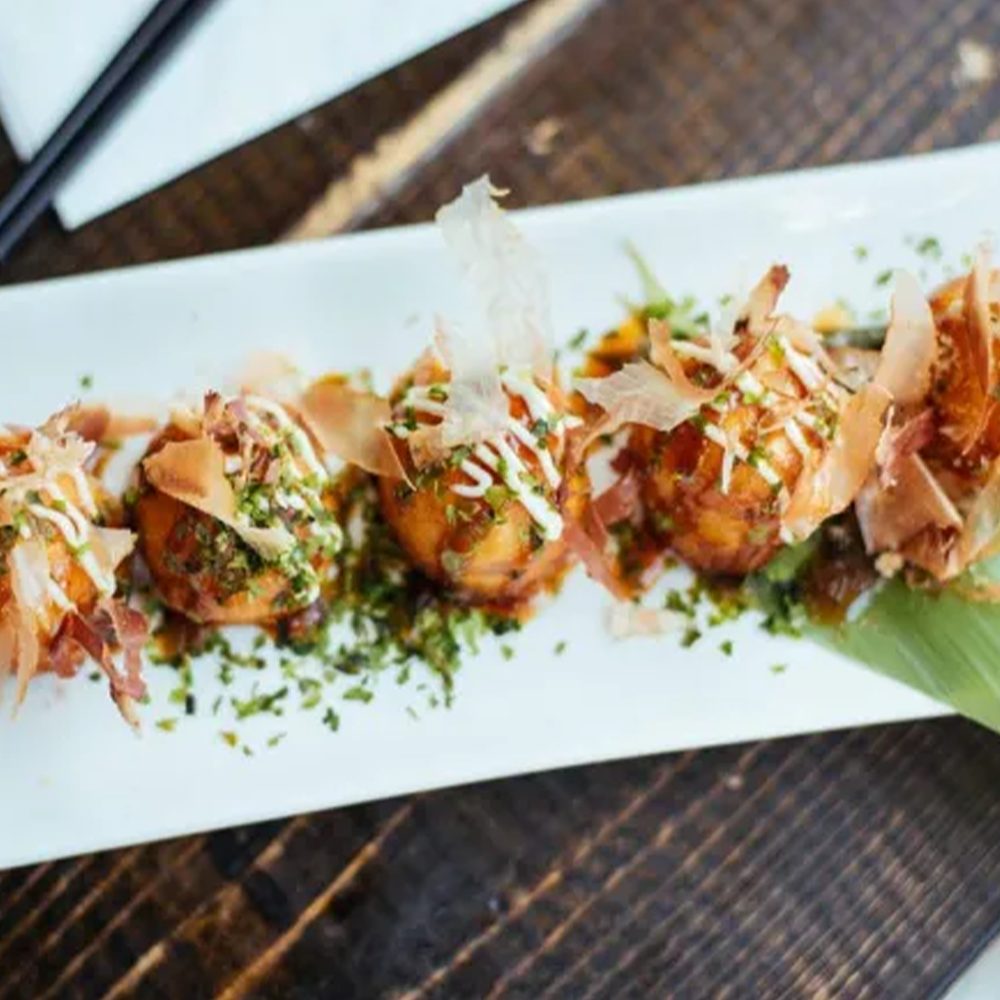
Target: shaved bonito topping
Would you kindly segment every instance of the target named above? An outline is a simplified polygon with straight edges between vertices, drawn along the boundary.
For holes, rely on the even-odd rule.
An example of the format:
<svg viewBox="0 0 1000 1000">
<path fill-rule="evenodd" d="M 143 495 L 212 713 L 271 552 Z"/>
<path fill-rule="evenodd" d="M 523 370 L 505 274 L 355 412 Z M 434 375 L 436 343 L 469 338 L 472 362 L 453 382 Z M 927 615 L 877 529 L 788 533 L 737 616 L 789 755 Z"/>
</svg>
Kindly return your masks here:
<svg viewBox="0 0 1000 1000">
<path fill-rule="evenodd" d="M 982 244 L 977 250 L 973 267 L 966 282 L 963 297 L 963 302 L 975 372 L 984 393 L 988 393 L 992 390 L 993 370 L 993 335 L 990 306 L 991 283 L 991 252 L 988 244 Z"/>
<path fill-rule="evenodd" d="M 119 413 L 104 405 L 77 405 L 66 411 L 67 429 L 77 434 L 86 441 L 100 444 L 119 441 L 123 439 L 154 432 L 159 426 L 160 422 L 157 417 L 151 415 Z"/>
<path fill-rule="evenodd" d="M 266 562 L 302 584 L 296 588 L 303 604 L 311 603 L 320 596 L 321 580 L 304 546 L 287 525 L 308 525 L 310 547 L 332 554 L 342 546 L 342 529 L 324 504 L 323 494 L 331 478 L 309 435 L 282 404 L 258 395 L 239 395 L 225 399 L 209 393 L 197 436 L 181 441 L 170 441 L 142 462 L 145 475 L 155 489 L 218 520 L 232 530 Z M 183 420 L 181 426 L 193 427 L 191 420 Z"/>
<path fill-rule="evenodd" d="M 463 188 L 459 197 L 439 210 L 435 221 L 452 257 L 459 266 L 476 303 L 478 315 L 465 327 L 439 321 L 435 337 L 436 359 L 449 373 L 449 381 L 410 386 L 396 406 L 386 430 L 409 445 L 410 457 L 418 469 L 451 456 L 460 447 L 468 450 L 457 466 L 467 480 L 451 487 L 456 495 L 472 499 L 488 498 L 489 491 L 501 483 L 529 514 L 546 541 L 561 538 L 564 526 L 560 510 L 545 492 L 559 490 L 563 477 L 548 446 L 552 434 L 561 445 L 569 418 L 556 412 L 543 388 L 552 381 L 550 297 L 547 278 L 541 260 L 497 202 L 502 193 L 485 176 Z M 510 398 L 519 398 L 527 411 L 527 420 L 515 419 L 510 412 Z M 526 452 L 538 463 L 544 483 L 536 481 L 521 455 Z M 417 422 L 417 414 L 432 420 Z"/>
<path fill-rule="evenodd" d="M 481 372 L 496 371 L 498 366 L 528 371 L 547 382 L 552 377 L 551 326 L 548 280 L 539 255 L 497 203 L 506 193 L 494 187 L 486 175 L 463 188 L 459 197 L 439 210 L 436 217 L 437 225 L 453 258 L 457 262 L 477 300 L 481 314 L 482 328 L 468 346 L 477 353 L 476 368 Z"/>
<path fill-rule="evenodd" d="M 79 408 L 72 408 L 57 415 L 36 431 L 7 432 L 0 436 L 7 457 L 0 471 L 0 526 L 16 529 L 7 539 L 6 565 L 11 585 L 11 599 L 0 615 L 0 672 L 13 668 L 17 678 L 17 703 L 22 702 L 31 679 L 44 664 L 69 677 L 79 665 L 81 650 L 99 661 L 111 675 L 115 670 L 111 654 L 121 647 L 129 663 L 132 681 L 127 691 L 112 685 L 112 695 L 124 717 L 133 725 L 137 724 L 131 702 L 144 694 L 139 651 L 145 639 L 145 617 L 127 609 L 114 598 L 117 587 L 115 571 L 132 550 L 135 536 L 128 530 L 107 528 L 96 522 L 101 513 L 85 465 L 96 447 L 71 429 Z M 128 616 L 133 623 L 134 648 L 127 649 L 98 632 L 88 644 L 77 643 L 75 622 L 83 622 L 100 606 L 112 607 L 117 616 Z M 61 538 L 70 559 L 90 580 L 95 590 L 80 607 L 73 601 L 69 582 L 56 576 L 64 556 L 48 556 L 54 539 Z"/>
<path fill-rule="evenodd" d="M 879 356 L 875 380 L 892 394 L 896 406 L 907 406 L 924 402 L 930 392 L 933 368 L 937 357 L 937 331 L 931 308 L 916 279 L 909 272 L 901 271 L 896 274 L 890 320 L 884 345 Z"/>
<path fill-rule="evenodd" d="M 781 535 L 783 542 L 792 543 L 804 540 L 825 520 L 843 511 L 852 503 L 875 468 L 876 454 L 891 401 L 889 394 L 882 386 L 871 384 L 864 387 L 847 401 L 841 413 L 839 431 L 829 446 L 802 470 L 782 518 Z"/>
<path fill-rule="evenodd" d="M 269 444 L 274 445 L 284 442 L 291 446 L 291 459 L 288 466 L 294 477 L 300 481 L 312 476 L 322 483 L 327 481 L 329 476 L 306 433 L 289 415 L 283 406 L 259 396 L 245 396 L 251 425 Z"/>
<path fill-rule="evenodd" d="M 772 267 L 751 293 L 743 309 L 735 313 L 732 330 L 714 331 L 688 339 L 672 339 L 669 324 L 653 319 L 649 327 L 651 362 L 633 362 L 602 379 L 578 379 L 576 386 L 586 400 L 605 409 L 608 423 L 599 427 L 601 432 L 634 422 L 667 433 L 686 421 L 697 419 L 704 435 L 723 450 L 719 486 L 721 493 L 729 494 L 735 462 L 749 463 L 775 492 L 783 508 L 790 499 L 784 480 L 770 461 L 767 441 L 775 435 L 784 433 L 807 467 L 833 436 L 830 420 L 843 408 L 850 396 L 831 376 L 832 363 L 814 334 L 789 317 L 772 315 L 789 276 L 784 267 Z M 724 430 L 726 415 L 743 405 L 755 405 L 765 412 L 756 430 L 757 442 L 743 442 Z M 774 358 L 799 386 L 804 398 L 791 397 L 768 379 L 768 367 L 758 365 L 758 358 Z M 714 369 L 720 380 L 711 389 L 693 384 L 680 363 L 680 357 Z M 737 350 L 749 342 L 750 350 L 741 357 Z M 815 443 L 803 432 L 806 428 L 820 440 Z"/>
<path fill-rule="evenodd" d="M 639 637 L 655 637 L 683 630 L 690 626 L 690 619 L 680 612 L 643 606 L 632 602 L 619 602 L 609 608 L 607 614 L 607 624 L 610 634 L 616 639 L 627 639 Z"/>
<path fill-rule="evenodd" d="M 457 199 L 438 210 L 436 222 L 451 256 L 461 270 L 475 304 L 474 313 L 464 325 L 438 321 L 435 339 L 437 358 L 450 372 L 448 396 L 432 414 L 440 420 L 433 428 L 422 428 L 411 442 L 411 455 L 419 466 L 438 460 L 459 446 L 472 446 L 504 436 L 508 430 L 508 402 L 500 377 L 501 370 L 522 371 L 548 385 L 552 377 L 550 298 L 547 277 L 538 255 L 497 203 L 502 193 L 485 176 L 465 187 Z"/>
<path fill-rule="evenodd" d="M 697 414 L 701 408 L 716 396 L 717 392 L 701 390 L 689 391 L 688 386 L 670 378 L 666 372 L 646 361 L 639 361 L 625 365 L 607 377 L 576 379 L 575 387 L 587 401 L 604 409 L 608 419 L 607 426 L 600 427 L 603 433 L 630 423 L 642 424 L 664 432 L 669 432 Z"/>
<path fill-rule="evenodd" d="M 310 386 L 297 402 L 304 421 L 327 452 L 372 474 L 402 479 L 405 475 L 386 428 L 392 416 L 388 401 L 370 392 L 360 391 L 341 381 L 323 381 Z"/>
<path fill-rule="evenodd" d="M 855 508 L 866 549 L 869 553 L 884 553 L 899 549 L 920 532 L 930 526 L 938 528 L 960 530 L 963 525 L 963 518 L 919 455 L 910 454 L 897 463 L 893 484 L 888 487 L 882 486 L 877 477 L 871 476 L 858 495 Z"/>
<path fill-rule="evenodd" d="M 458 496 L 469 499 L 484 499 L 490 489 L 501 483 L 528 512 L 546 540 L 556 540 L 562 536 L 564 524 L 560 511 L 535 480 L 518 451 L 525 450 L 536 460 L 546 484 L 553 493 L 562 485 L 562 476 L 548 442 L 549 434 L 554 435 L 561 446 L 570 419 L 558 412 L 531 374 L 505 371 L 500 374 L 500 382 L 507 397 L 522 399 L 526 412 L 525 419 L 514 418 L 508 404 L 504 430 L 474 445 L 457 466 L 470 482 L 454 484 L 450 489 Z M 404 440 L 412 439 L 425 430 L 434 430 L 434 426 L 417 425 L 416 414 L 437 418 L 443 418 L 452 387 L 450 382 L 409 388 L 396 406 L 396 420 L 387 426 L 391 434 Z"/>
<path fill-rule="evenodd" d="M 745 321 L 751 334 L 758 337 L 769 331 L 773 315 L 780 297 L 790 279 L 790 271 L 783 265 L 773 265 L 752 290 L 742 310 L 741 316 Z"/>
<path fill-rule="evenodd" d="M 116 588 L 115 570 L 120 561 L 101 560 L 91 543 L 97 529 L 93 521 L 99 512 L 84 467 L 95 447 L 74 433 L 65 431 L 66 421 L 50 421 L 46 429 L 33 432 L 23 451 L 24 458 L 13 469 L 9 460 L 0 476 L 0 493 L 10 516 L 18 525 L 19 537 L 26 542 L 42 534 L 42 525 L 49 525 L 62 536 L 74 558 L 102 596 L 112 596 Z"/>
</svg>

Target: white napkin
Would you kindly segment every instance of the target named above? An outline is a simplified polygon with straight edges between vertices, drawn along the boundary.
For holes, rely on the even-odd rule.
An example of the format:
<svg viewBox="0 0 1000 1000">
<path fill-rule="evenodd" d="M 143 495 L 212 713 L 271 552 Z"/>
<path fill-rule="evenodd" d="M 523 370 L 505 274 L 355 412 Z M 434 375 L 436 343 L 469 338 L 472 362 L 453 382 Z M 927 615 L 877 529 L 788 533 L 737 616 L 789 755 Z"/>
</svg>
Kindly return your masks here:
<svg viewBox="0 0 1000 1000">
<path fill-rule="evenodd" d="M 219 0 L 177 52 L 171 64 L 164 66 L 57 198 L 57 208 L 65 224 L 71 228 L 140 195 L 203 162 L 319 104 L 512 4 L 514 0 Z M 30 157 L 153 5 L 155 0 L 0 0 L 0 114 L 19 156 Z"/>
</svg>

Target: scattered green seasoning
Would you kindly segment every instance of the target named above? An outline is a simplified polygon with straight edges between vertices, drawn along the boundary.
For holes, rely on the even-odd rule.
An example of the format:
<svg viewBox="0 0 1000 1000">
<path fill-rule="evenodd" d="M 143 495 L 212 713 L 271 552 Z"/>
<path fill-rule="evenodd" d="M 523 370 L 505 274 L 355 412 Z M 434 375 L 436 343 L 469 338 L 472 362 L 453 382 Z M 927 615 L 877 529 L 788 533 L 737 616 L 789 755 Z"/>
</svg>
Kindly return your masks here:
<svg viewBox="0 0 1000 1000">
<path fill-rule="evenodd" d="M 690 618 L 694 619 L 701 594 L 700 590 L 693 592 L 673 589 L 666 594 L 664 600 L 664 608 L 684 615 Z"/>
<path fill-rule="evenodd" d="M 935 263 L 942 261 L 944 254 L 940 240 L 933 236 L 924 236 L 926 237 L 911 241 L 917 254 Z"/>
<path fill-rule="evenodd" d="M 332 701 L 371 703 L 379 676 L 389 669 L 396 683 L 409 683 L 415 666 L 429 672 L 436 685 L 425 688 L 428 706 L 450 705 L 454 695 L 454 677 L 466 653 L 477 651 L 483 636 L 506 636 L 520 629 L 520 622 L 483 610 L 450 602 L 440 587 L 412 568 L 381 515 L 373 485 L 362 478 L 345 489 L 343 519 L 352 529 L 344 533 L 344 545 L 336 557 L 336 583 L 316 609 L 299 613 L 308 626 L 297 624 L 295 615 L 272 637 L 260 634 L 248 648 L 238 649 L 221 632 L 210 633 L 185 654 L 157 661 L 173 670 L 176 678 L 168 700 L 188 711 L 195 708 L 194 685 L 204 657 L 214 660 L 216 682 L 233 693 L 216 696 L 210 704 L 212 715 L 242 723 L 258 717 L 281 717 L 294 708 L 311 712 L 332 733 L 340 728 L 340 716 Z M 259 683 L 269 659 L 264 654 L 267 646 L 278 653 L 282 684 L 268 689 Z M 512 656 L 513 648 L 504 642 L 501 655 Z M 346 676 L 356 680 L 345 689 L 339 685 Z"/>
<path fill-rule="evenodd" d="M 681 638 L 681 646 L 684 648 L 690 648 L 702 638 L 702 632 L 697 628 L 690 626 L 684 632 Z"/>
<path fill-rule="evenodd" d="M 256 688 L 249 699 L 232 698 L 231 703 L 238 720 L 243 720 L 261 714 L 272 714 L 276 716 L 282 716 L 284 711 L 282 703 L 289 693 L 288 687 L 283 687 L 273 692 L 265 693 L 257 693 Z"/>
<path fill-rule="evenodd" d="M 345 701 L 355 701 L 367 704 L 373 700 L 374 694 L 368 689 L 360 685 L 356 685 L 344 692 L 343 697 Z"/>
<path fill-rule="evenodd" d="M 279 627 L 274 638 L 260 637 L 249 651 L 236 651 L 222 634 L 210 635 L 196 653 L 170 663 L 178 677 L 168 699 L 189 714 L 196 712 L 192 660 L 210 653 L 217 663 L 217 681 L 233 691 L 211 702 L 212 715 L 241 722 L 260 716 L 281 718 L 291 707 L 306 711 L 333 733 L 339 731 L 341 716 L 333 702 L 372 702 L 379 677 L 388 669 L 395 684 L 410 684 L 416 668 L 435 683 L 417 682 L 416 689 L 431 708 L 453 703 L 455 678 L 465 654 L 477 651 L 484 637 L 501 637 L 520 628 L 519 622 L 487 610 L 457 603 L 410 564 L 382 516 L 373 484 L 364 476 L 344 485 L 342 502 L 337 509 L 309 512 L 337 529 L 336 545 L 322 551 L 335 562 L 335 572 L 320 592 L 318 601 Z M 704 631 L 733 620 L 750 608 L 763 612 L 765 629 L 773 634 L 800 635 L 806 616 L 800 580 L 814 553 L 805 545 L 783 548 L 772 562 L 740 583 L 719 590 L 697 578 L 689 587 L 669 591 L 662 600 L 665 609 L 685 616 L 679 645 L 689 649 L 703 638 Z M 642 274 L 650 296 L 642 314 L 667 320 L 679 340 L 707 330 L 708 317 L 691 298 L 672 299 L 647 271 Z M 214 559 L 243 586 L 260 568 L 253 553 L 232 532 L 196 537 L 206 559 Z M 253 682 L 249 694 L 236 694 L 248 673 L 265 670 L 264 647 L 274 644 L 279 652 L 282 684 L 266 691 Z M 263 527 L 271 523 L 266 497 L 253 485 L 238 493 L 239 508 L 253 524 Z M 624 565 L 641 540 L 634 524 L 624 521 L 610 527 Z M 484 497 L 494 520 L 501 520 L 514 495 L 505 482 L 491 486 Z M 315 590 L 303 564 L 285 565 L 293 595 Z M 441 568 L 452 577 L 460 575 L 468 555 L 446 548 L 440 555 Z M 465 522 L 471 516 L 457 501 L 443 507 L 450 526 Z M 543 447 L 554 429 L 548 421 L 537 420 L 530 431 Z M 232 748 L 252 753 L 232 729 L 223 729 L 219 737 Z M 657 514 L 655 528 L 663 536 L 675 528 L 669 515 Z M 784 347 L 772 336 L 765 346 L 776 361 L 784 359 Z M 163 732 L 172 732 L 184 719 L 180 715 L 156 723 Z M 768 460 L 763 449 L 754 446 L 747 459 L 755 467 Z M 926 239 L 916 246 L 921 255 L 932 257 L 939 249 Z M 502 641 L 497 646 L 504 661 L 514 658 L 514 646 Z M 724 657 L 734 656 L 734 642 L 728 638 L 717 645 Z M 588 333 L 582 329 L 569 343 L 576 350 L 584 347 Z M 470 454 L 468 448 L 455 450 L 449 464 L 458 465 Z M 689 422 L 704 433 L 708 422 L 701 412 Z M 278 746 L 287 734 L 282 732 L 266 737 L 267 747 Z M 429 399 L 447 399 L 447 389 L 430 387 Z M 762 526 L 750 541 L 765 544 L 769 529 Z M 308 563 L 318 549 L 295 546 Z M 889 283 L 893 272 L 885 270 L 876 279 L 879 286 Z M 566 653 L 566 640 L 553 645 L 554 656 Z M 502 480 L 511 472 L 501 459 L 498 470 Z M 539 481 L 524 481 L 530 489 L 545 489 Z M 868 258 L 867 248 L 855 249 L 858 260 Z M 770 667 L 776 675 L 788 669 L 783 663 Z M 415 413 L 407 412 L 407 421 L 415 425 Z M 413 491 L 403 483 L 401 497 Z M 406 712 L 419 719 L 412 705 Z M 749 392 L 744 401 L 757 401 Z"/>
<path fill-rule="evenodd" d="M 94 381 L 92 374 L 83 374 L 79 380 L 79 386 L 83 391 L 89 390 L 93 387 Z"/>
</svg>

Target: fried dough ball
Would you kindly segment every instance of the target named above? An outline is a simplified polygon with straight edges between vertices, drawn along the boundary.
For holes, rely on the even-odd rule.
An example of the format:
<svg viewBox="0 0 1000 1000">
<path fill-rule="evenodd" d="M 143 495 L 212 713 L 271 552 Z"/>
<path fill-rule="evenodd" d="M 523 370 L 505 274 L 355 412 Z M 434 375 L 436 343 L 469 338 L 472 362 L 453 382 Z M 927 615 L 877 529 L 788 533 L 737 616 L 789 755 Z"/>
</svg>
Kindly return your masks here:
<svg viewBox="0 0 1000 1000">
<path fill-rule="evenodd" d="M 745 575 L 769 561 L 783 545 L 806 539 L 824 519 L 842 511 L 853 501 L 873 465 L 891 395 L 884 387 L 869 383 L 852 392 L 813 331 L 788 316 L 775 315 L 775 305 L 789 278 L 787 269 L 775 265 L 751 293 L 741 312 L 715 330 L 694 328 L 675 332 L 668 321 L 651 319 L 646 333 L 632 321 L 601 343 L 587 368 L 592 377 L 578 380 L 577 387 L 590 405 L 588 417 L 605 412 L 596 431 L 628 427 L 628 442 L 621 461 L 638 480 L 650 532 L 695 570 L 721 575 Z"/>
<path fill-rule="evenodd" d="M 1000 351 L 994 350 L 985 386 L 980 383 L 969 324 L 967 288 L 968 276 L 948 282 L 930 297 L 930 307 L 937 330 L 938 346 L 936 372 L 929 401 L 940 426 L 953 429 L 948 433 L 938 435 L 931 452 L 940 464 L 949 464 L 954 470 L 974 476 L 985 470 L 1000 454 L 1000 404 L 988 389 L 1000 381 Z M 990 324 L 999 328 L 1000 300 L 988 298 L 984 305 L 991 315 Z"/>
<path fill-rule="evenodd" d="M 991 266 L 987 249 L 980 248 L 971 274 L 947 283 L 926 301 L 914 277 L 899 274 L 883 357 L 897 384 L 895 414 L 881 449 L 878 472 L 858 499 L 857 514 L 868 553 L 879 556 L 878 566 L 887 575 L 913 566 L 941 583 L 956 578 L 974 563 L 995 553 L 1000 473 L 1000 406 L 996 400 L 1000 379 L 1000 355 L 995 346 L 1000 327 L 1000 275 Z"/>
<path fill-rule="evenodd" d="M 409 557 L 427 576 L 446 585 L 463 600 L 504 605 L 518 604 L 557 579 L 572 561 L 566 539 L 566 519 L 579 516 L 585 497 L 585 478 L 570 456 L 565 399 L 556 385 L 544 385 L 530 376 L 503 376 L 504 390 L 509 401 L 510 431 L 479 445 L 458 447 L 418 469 L 410 445 L 424 431 L 438 424 L 448 397 L 449 373 L 441 364 L 423 365 L 402 381 L 392 399 L 394 445 L 410 483 L 385 477 L 378 480 L 382 511 Z"/>
<path fill-rule="evenodd" d="M 228 399 L 209 393 L 202 414 L 181 414 L 153 441 L 141 466 L 132 512 L 142 553 L 163 603 L 196 622 L 210 624 L 269 624 L 286 618 L 317 602 L 336 573 L 336 556 L 342 541 L 331 480 L 308 431 L 288 408 L 259 396 L 241 395 Z"/>
<path fill-rule="evenodd" d="M 10 556 L 18 542 L 34 538 L 43 546 L 51 585 L 46 591 L 38 618 L 37 638 L 40 649 L 40 669 L 48 666 L 48 652 L 65 616 L 66 607 L 73 606 L 86 613 L 92 610 L 102 595 L 98 586 L 84 567 L 69 540 L 42 512 L 50 510 L 53 498 L 39 492 L 37 502 L 14 513 L 11 524 L 0 528 L 0 558 L 5 570 L 0 576 L 0 621 L 6 617 L 6 612 L 14 603 L 13 576 L 9 571 Z M 56 503 L 63 508 L 77 510 L 94 504 L 94 510 L 107 506 L 107 497 L 96 482 L 87 476 L 81 483 L 68 472 L 53 476 L 52 484 L 58 491 Z M 20 431 L 0 438 L 0 467 L 15 470 L 24 466 L 31 432 Z M 89 494 L 84 504 L 81 485 Z M 82 649 L 77 655 L 77 662 L 83 662 Z"/>
<path fill-rule="evenodd" d="M 628 444 L 643 471 L 643 499 L 655 530 L 660 531 L 680 558 L 694 568 L 711 574 L 741 575 L 755 570 L 771 559 L 782 545 L 782 500 L 791 494 L 803 469 L 803 452 L 826 443 L 835 411 L 820 398 L 798 415 L 810 423 L 791 422 L 787 429 L 777 429 L 773 406 L 809 402 L 808 392 L 786 364 L 787 351 L 795 349 L 787 344 L 763 353 L 741 378 L 742 390 L 738 385 L 721 393 L 718 406 L 706 406 L 698 416 L 667 433 L 636 425 Z M 686 362 L 685 367 L 692 376 L 704 368 L 697 362 Z"/>
<path fill-rule="evenodd" d="M 66 410 L 35 431 L 0 428 L 0 676 L 9 671 L 17 675 L 20 699 L 34 674 L 51 669 L 63 677 L 72 676 L 88 656 L 104 668 L 110 680 L 112 696 L 129 722 L 136 722 L 131 703 L 145 693 L 140 674 L 139 650 L 145 639 L 145 619 L 117 600 L 116 570 L 132 549 L 134 540 L 130 532 L 106 526 L 118 515 L 118 509 L 86 467 L 94 446 L 67 429 L 72 412 Z M 112 659 L 113 652 L 125 649 L 127 675 L 120 674 Z"/>
</svg>

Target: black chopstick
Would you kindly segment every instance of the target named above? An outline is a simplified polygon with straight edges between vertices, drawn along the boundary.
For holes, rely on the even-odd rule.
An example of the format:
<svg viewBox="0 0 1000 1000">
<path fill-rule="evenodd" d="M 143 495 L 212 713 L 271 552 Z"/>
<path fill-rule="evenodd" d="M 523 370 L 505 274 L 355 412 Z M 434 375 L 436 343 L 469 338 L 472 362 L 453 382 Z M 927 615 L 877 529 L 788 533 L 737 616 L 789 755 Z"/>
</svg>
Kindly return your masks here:
<svg viewBox="0 0 1000 1000">
<path fill-rule="evenodd" d="M 213 0 L 160 0 L 129 38 L 35 156 L 25 167 L 11 188 L 0 201 L 0 263 L 6 258 L 32 224 L 50 205 L 59 187 L 76 167 L 205 11 L 211 6 Z"/>
</svg>

